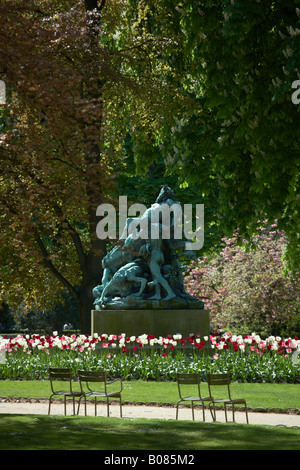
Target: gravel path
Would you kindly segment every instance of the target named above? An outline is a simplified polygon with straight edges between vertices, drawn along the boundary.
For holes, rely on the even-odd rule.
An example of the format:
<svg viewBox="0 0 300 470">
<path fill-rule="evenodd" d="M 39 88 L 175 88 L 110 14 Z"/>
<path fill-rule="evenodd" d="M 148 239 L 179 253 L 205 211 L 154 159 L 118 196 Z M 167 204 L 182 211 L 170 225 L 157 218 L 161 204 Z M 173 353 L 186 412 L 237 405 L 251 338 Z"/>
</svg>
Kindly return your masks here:
<svg viewBox="0 0 300 470">
<path fill-rule="evenodd" d="M 167 419 L 176 419 L 176 408 L 172 406 L 164 407 L 165 406 L 131 405 L 124 404 L 122 408 L 123 414 L 123 418 L 144 418 Z M 300 414 L 257 412 L 248 411 L 249 421 L 249 425 L 254 424 L 275 426 L 300 427 Z M 48 401 L 35 403 L 0 401 L 0 414 L 33 414 L 48 415 Z M 184 407 L 180 407 L 178 416 L 180 420 L 192 420 L 192 415 L 191 409 Z M 63 403 L 53 403 L 51 406 L 51 415 L 64 415 L 64 407 Z M 242 424 L 246 423 L 246 419 L 245 412 L 239 411 L 235 412 L 236 422 Z M 110 416 L 115 417 L 119 417 L 119 406 L 113 403 L 110 407 Z M 97 416 L 106 416 L 106 405 L 97 404 Z M 195 407 L 195 421 L 203 421 L 202 409 Z M 225 415 L 223 410 L 217 410 L 217 422 L 225 422 Z M 87 406 L 87 416 L 94 416 L 94 405 L 89 403 Z M 67 402 L 67 415 L 71 415 L 73 411 L 72 402 Z M 206 408 L 205 413 L 205 418 L 207 422 L 213 422 L 210 413 Z M 81 404 L 80 416 L 84 416 L 84 406 Z M 232 414 L 229 410 L 227 419 L 232 420 Z"/>
</svg>

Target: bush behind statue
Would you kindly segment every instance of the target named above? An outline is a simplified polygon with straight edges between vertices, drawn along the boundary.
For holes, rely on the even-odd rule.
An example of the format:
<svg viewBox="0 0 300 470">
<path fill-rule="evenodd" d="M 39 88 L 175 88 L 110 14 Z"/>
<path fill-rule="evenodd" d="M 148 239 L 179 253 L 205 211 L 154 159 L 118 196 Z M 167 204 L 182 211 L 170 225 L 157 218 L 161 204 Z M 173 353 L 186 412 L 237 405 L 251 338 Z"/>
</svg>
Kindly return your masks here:
<svg viewBox="0 0 300 470">
<path fill-rule="evenodd" d="M 270 225 L 266 219 L 257 229 L 257 234 L 253 239 L 255 249 L 246 250 L 245 243 L 242 247 L 238 245 L 238 232 L 231 238 L 223 238 L 225 246 L 219 255 L 211 259 L 207 257 L 192 263 L 185 277 L 186 289 L 192 296 L 205 297 L 205 306 L 210 310 L 212 328 L 219 326 L 236 333 L 255 331 L 262 335 L 299 336 L 300 328 L 300 272 L 294 273 L 287 271 L 284 261 L 284 256 L 287 240 L 283 231 L 278 231 L 276 223 Z"/>
</svg>

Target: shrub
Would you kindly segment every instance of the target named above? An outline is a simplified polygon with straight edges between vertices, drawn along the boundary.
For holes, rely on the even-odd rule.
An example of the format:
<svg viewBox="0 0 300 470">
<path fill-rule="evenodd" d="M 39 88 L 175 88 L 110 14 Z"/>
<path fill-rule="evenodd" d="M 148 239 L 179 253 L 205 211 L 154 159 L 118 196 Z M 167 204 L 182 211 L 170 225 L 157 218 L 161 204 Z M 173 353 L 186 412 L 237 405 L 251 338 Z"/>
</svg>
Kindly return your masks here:
<svg viewBox="0 0 300 470">
<path fill-rule="evenodd" d="M 222 239 L 225 245 L 219 256 L 212 259 L 206 257 L 191 264 L 185 278 L 186 288 L 189 293 L 198 297 L 203 297 L 211 314 L 211 323 L 214 328 L 219 326 L 234 332 L 256 331 L 263 335 L 296 336 L 300 331 L 300 273 L 285 272 L 285 268 L 283 260 L 285 248 L 287 241 L 283 231 L 277 230 L 276 224 L 268 225 L 267 220 L 257 230 L 257 234 L 253 239 L 256 249 L 246 250 L 245 246 L 238 246 L 238 232 L 234 237 Z"/>
</svg>

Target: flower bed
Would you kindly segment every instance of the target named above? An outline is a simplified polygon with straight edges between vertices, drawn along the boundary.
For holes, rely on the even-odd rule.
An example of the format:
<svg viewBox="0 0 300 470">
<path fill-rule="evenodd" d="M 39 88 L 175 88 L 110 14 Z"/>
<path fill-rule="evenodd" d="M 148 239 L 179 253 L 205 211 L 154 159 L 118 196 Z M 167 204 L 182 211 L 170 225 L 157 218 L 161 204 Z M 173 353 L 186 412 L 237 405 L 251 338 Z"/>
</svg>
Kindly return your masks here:
<svg viewBox="0 0 300 470">
<path fill-rule="evenodd" d="M 121 376 L 126 379 L 175 380 L 177 372 L 200 372 L 204 381 L 208 372 L 231 372 L 233 380 L 248 382 L 300 382 L 300 365 L 293 362 L 292 357 L 300 348 L 300 340 L 296 338 L 283 338 L 271 336 L 265 339 L 255 334 L 242 336 L 226 333 L 221 336 L 212 336 L 201 339 L 199 335 L 184 338 L 180 335 L 170 335 L 158 338 L 146 334 L 136 337 L 128 337 L 124 334 L 120 335 L 66 335 L 60 336 L 55 332 L 50 336 L 31 335 L 33 336 L 0 337 L 0 350 L 5 357 L 0 366 L 0 378 L 24 378 L 29 379 L 48 378 L 48 367 L 71 367 L 75 374 L 78 369 L 86 368 L 92 370 L 104 368 L 110 376 Z M 202 354 L 206 346 L 210 346 L 212 354 Z"/>
<path fill-rule="evenodd" d="M 174 335 L 161 336 L 158 338 L 153 335 L 145 335 L 127 337 L 125 333 L 118 335 L 102 335 L 94 334 L 93 336 L 87 335 L 67 335 L 59 336 L 55 331 L 52 336 L 30 335 L 19 335 L 15 337 L 0 336 L 0 350 L 5 350 L 9 353 L 20 350 L 29 354 L 37 350 L 48 353 L 52 350 L 66 350 L 82 352 L 88 350 L 94 351 L 96 348 L 104 350 L 112 348 L 118 348 L 125 354 L 131 350 L 137 353 L 145 346 L 160 346 L 166 352 L 162 355 L 166 356 L 168 351 L 172 351 L 176 348 L 181 350 L 187 346 L 191 346 L 196 350 L 201 350 L 207 344 L 218 353 L 221 351 L 232 350 L 235 352 L 254 352 L 261 355 L 271 351 L 277 351 L 280 355 L 284 354 L 287 357 L 300 348 L 300 342 L 299 338 L 290 338 L 284 339 L 280 337 L 271 336 L 265 339 L 254 333 L 250 335 L 233 335 L 230 333 L 225 333 L 221 336 L 213 335 L 200 339 L 200 335 L 192 335 L 184 339 L 180 334 Z"/>
</svg>

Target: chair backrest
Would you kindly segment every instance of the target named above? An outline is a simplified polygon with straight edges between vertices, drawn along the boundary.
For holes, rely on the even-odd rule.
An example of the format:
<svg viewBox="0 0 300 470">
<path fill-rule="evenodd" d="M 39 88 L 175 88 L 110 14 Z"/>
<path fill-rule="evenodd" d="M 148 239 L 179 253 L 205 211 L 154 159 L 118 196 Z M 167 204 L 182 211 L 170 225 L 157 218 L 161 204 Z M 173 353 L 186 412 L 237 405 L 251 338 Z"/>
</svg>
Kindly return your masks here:
<svg viewBox="0 0 300 470">
<path fill-rule="evenodd" d="M 211 395 L 211 386 L 227 386 L 227 387 L 229 398 L 231 398 L 230 391 L 230 383 L 231 379 L 229 373 L 216 374 L 212 374 L 208 373 L 207 376 L 208 385 L 210 393 Z"/>
<path fill-rule="evenodd" d="M 89 383 L 91 383 L 100 382 L 104 384 L 104 390 L 106 394 L 106 372 L 104 371 L 92 371 L 78 370 L 78 376 L 81 388 L 81 391 L 84 392 L 83 385 L 84 381 L 86 385 L 86 386 L 89 391 L 92 391 L 89 385 Z"/>
<path fill-rule="evenodd" d="M 72 376 L 72 372 L 70 368 L 49 368 L 49 377 L 51 385 L 52 391 L 54 393 L 53 381 L 57 380 L 62 381 L 68 381 L 70 388 L 71 392 L 72 390 L 72 380 L 71 382 Z"/>
<path fill-rule="evenodd" d="M 71 369 L 69 368 L 49 368 L 49 375 L 50 379 L 57 380 L 67 380 L 71 379 Z"/>
<path fill-rule="evenodd" d="M 92 371 L 78 370 L 78 376 L 80 381 L 87 382 L 105 382 L 106 380 L 106 372 L 104 371 Z"/>
<path fill-rule="evenodd" d="M 189 374 L 181 373 L 177 373 L 177 382 L 180 384 L 190 385 L 195 384 L 199 384 L 200 382 L 200 375 L 197 373 L 187 373 Z"/>
<path fill-rule="evenodd" d="M 199 398 L 200 396 L 200 384 L 201 380 L 200 378 L 200 374 L 196 373 L 187 373 L 189 374 L 183 373 L 177 373 L 177 378 L 178 390 L 180 398 L 182 398 L 181 387 L 183 385 L 197 385 Z"/>
</svg>

